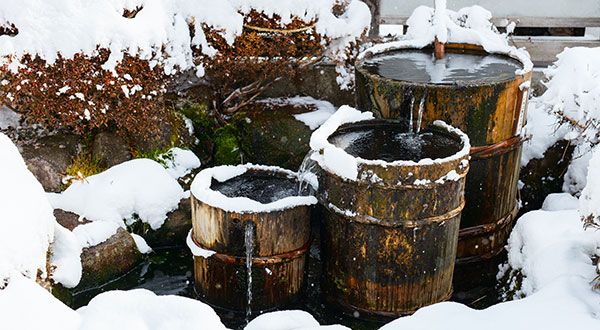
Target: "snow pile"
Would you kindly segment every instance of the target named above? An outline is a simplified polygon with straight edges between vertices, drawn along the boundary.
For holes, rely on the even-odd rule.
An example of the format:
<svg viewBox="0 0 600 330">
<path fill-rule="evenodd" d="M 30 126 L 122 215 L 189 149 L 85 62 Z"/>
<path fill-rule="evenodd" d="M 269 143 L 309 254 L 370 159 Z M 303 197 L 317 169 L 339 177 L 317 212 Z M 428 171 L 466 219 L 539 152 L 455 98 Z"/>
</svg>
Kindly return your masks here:
<svg viewBox="0 0 600 330">
<path fill-rule="evenodd" d="M 10 127 L 16 128 L 19 127 L 19 120 L 21 119 L 21 115 L 18 114 L 8 108 L 0 106 L 0 130 L 9 128 Z"/>
<path fill-rule="evenodd" d="M 41 185 L 27 168 L 17 148 L 6 135 L 0 132 L 0 152 L 2 156 L 0 162 L 0 285 L 2 288 L 15 272 L 20 273 L 29 278 L 35 279 L 39 270 L 44 278 L 46 274 L 46 260 L 50 243 L 54 240 L 55 220 L 53 214 L 53 209 L 46 198 L 45 193 Z"/>
<path fill-rule="evenodd" d="M 311 107 L 315 110 L 308 112 L 294 115 L 295 119 L 302 122 L 312 130 L 316 129 L 324 123 L 337 109 L 330 102 L 322 100 L 318 100 L 308 96 L 297 96 L 289 98 L 269 98 L 258 101 L 258 102 L 278 105 L 287 105 Z"/>
<path fill-rule="evenodd" d="M 438 126 L 451 133 L 455 134 L 461 138 L 462 146 L 461 150 L 454 154 L 448 157 L 439 159 L 433 159 L 427 158 L 421 159 L 417 162 L 406 160 L 400 160 L 389 162 L 382 160 L 371 160 L 355 157 L 349 154 L 341 147 L 336 146 L 329 142 L 329 138 L 340 126 L 361 121 L 373 119 L 373 114 L 370 112 L 361 112 L 348 106 L 342 106 L 318 129 L 311 135 L 310 146 L 312 150 L 311 159 L 317 162 L 322 168 L 343 178 L 351 180 L 358 180 L 359 168 L 360 164 L 373 165 L 377 165 L 385 167 L 390 166 L 404 166 L 427 165 L 438 163 L 446 162 L 464 157 L 469 154 L 470 146 L 468 136 L 459 130 L 448 125 L 442 121 L 435 121 L 433 125 Z"/>
<path fill-rule="evenodd" d="M 314 1 L 310 0 L 225 0 L 217 1 L 205 0 L 191 1 L 181 0 L 163 1 L 129 0 L 91 1 L 52 0 L 47 1 L 24 0 L 20 1 L 3 1 L 0 5 L 0 22 L 7 22 L 16 26 L 18 34 L 12 37 L 7 35 L 0 36 L 0 65 L 7 64 L 11 70 L 16 71 L 24 54 L 38 55 L 52 65 L 59 55 L 69 59 L 79 53 L 89 56 L 97 55 L 97 49 L 102 48 L 111 50 L 110 57 L 103 67 L 112 72 L 125 53 L 151 61 L 152 66 L 159 63 L 164 65 L 166 75 L 181 70 L 196 68 L 199 76 L 205 74 L 202 65 L 196 65 L 193 60 L 192 46 L 199 48 L 204 55 L 213 56 L 218 52 L 207 41 L 202 24 L 214 28 L 230 44 L 243 32 L 244 15 L 255 9 L 269 17 L 280 16 L 282 24 L 290 23 L 293 15 L 308 23 L 316 19 L 315 31 L 328 38 L 336 40 L 344 47 L 362 35 L 370 22 L 370 12 L 365 4 L 357 0 L 350 0 L 346 12 L 338 18 L 330 10 L 337 0 Z M 140 9 L 133 18 L 123 17 L 125 9 L 131 12 Z"/>
<path fill-rule="evenodd" d="M 188 174 L 193 170 L 200 167 L 201 163 L 199 159 L 191 150 L 187 150 L 176 147 L 171 149 L 165 154 L 160 157 L 163 159 L 166 165 L 167 172 L 175 179 L 180 178 Z"/>
<path fill-rule="evenodd" d="M 267 166 L 248 164 L 234 166 L 228 165 L 205 169 L 198 173 L 191 185 L 191 194 L 200 201 L 214 207 L 219 208 L 228 212 L 247 213 L 269 212 L 288 209 L 298 206 L 307 205 L 313 205 L 317 203 L 317 199 L 313 196 L 289 196 L 267 204 L 264 204 L 246 197 L 228 197 L 217 191 L 211 189 L 212 179 L 223 182 L 245 173 L 250 169 L 279 172 L 284 174 L 291 178 L 297 179 L 298 173 L 274 166 Z"/>
<path fill-rule="evenodd" d="M 381 328 L 381 330 L 410 329 L 506 329 L 507 326 L 519 329 L 566 329 L 570 328 L 585 329 L 597 328 L 600 323 L 600 294 L 590 289 L 590 281 L 595 277 L 595 267 L 592 263 L 592 256 L 600 254 L 600 232 L 591 230 L 584 231 L 577 209 L 529 212 L 519 219 L 510 237 L 508 246 L 509 256 L 508 263 L 503 270 L 522 273 L 521 287 L 515 277 L 512 288 L 517 291 L 517 296 L 525 298 L 497 304 L 483 310 L 475 310 L 459 303 L 449 302 L 440 303 L 419 309 L 414 315 L 396 320 Z M 554 209 L 560 209 L 560 205 L 553 205 Z"/>
<path fill-rule="evenodd" d="M 77 312 L 69 308 L 32 280 L 15 273 L 11 278 L 10 282 L 5 289 L 0 290 L 0 309 L 2 316 L 0 320 L 0 328 L 7 330 L 78 330 L 81 321 Z"/>
<path fill-rule="evenodd" d="M 49 248 L 52 242 L 52 254 L 50 263 L 56 267 L 51 275 L 52 279 L 69 287 L 77 284 L 81 278 L 80 249 L 75 237 L 72 233 L 58 224 L 54 217 L 52 208 L 41 185 L 29 171 L 16 147 L 8 137 L 0 132 L 0 153 L 2 157 L 0 164 L 0 228 L 0 287 L 4 286 L 15 274 L 21 274 L 31 279 L 35 279 L 39 271 L 43 279 L 47 276 L 46 267 Z"/>
<path fill-rule="evenodd" d="M 197 300 L 172 295 L 164 296 L 157 296 L 153 292 L 143 289 L 138 289 L 127 291 L 108 291 L 93 298 L 88 305 L 76 310 L 82 320 L 79 330 L 127 329 L 132 330 L 174 330 L 198 328 L 215 330 L 227 328 L 221 322 L 218 316 L 211 307 Z"/>
<path fill-rule="evenodd" d="M 125 227 L 123 219 L 130 223 L 134 222 L 137 215 L 141 221 L 149 224 L 152 229 L 156 230 L 164 223 L 167 213 L 177 208 L 179 202 L 184 196 L 183 190 L 176 180 L 158 163 L 149 159 L 135 159 L 115 166 L 99 174 L 87 177 L 82 181 L 75 181 L 63 192 L 59 194 L 49 193 L 48 197 L 54 207 L 73 212 L 92 221 L 101 221 L 110 223 L 108 227 L 101 224 L 94 224 L 94 226 L 103 226 L 104 229 L 108 228 Z"/>
<path fill-rule="evenodd" d="M 317 322 L 313 316 L 306 312 L 298 310 L 287 310 L 283 311 L 279 311 L 262 314 L 247 324 L 244 330 L 309 330 L 313 329 L 316 330 L 321 329 L 342 330 L 349 329 L 349 328 L 339 325 L 322 326 Z"/>
<path fill-rule="evenodd" d="M 558 60 L 543 72 L 549 80 L 547 84 L 548 90 L 539 98 L 553 114 L 568 120 L 583 133 L 585 138 L 595 142 L 597 133 L 600 126 L 600 64 L 597 60 L 600 56 L 600 48 L 574 47 L 576 48 L 567 48 L 561 53 L 557 55 Z"/>
<path fill-rule="evenodd" d="M 399 41 L 376 45 L 366 50 L 359 55 L 359 59 L 372 54 L 376 54 L 392 50 L 407 48 L 422 48 L 432 44 L 436 36 L 441 43 L 465 43 L 482 46 L 489 53 L 506 54 L 518 60 L 523 64 L 523 68 L 516 71 L 518 75 L 525 74 L 533 69 L 533 65 L 527 52 L 523 49 L 518 49 L 508 44 L 507 34 L 499 34 L 490 21 L 492 14 L 487 10 L 477 5 L 460 9 L 456 12 L 445 8 L 445 1 L 437 0 L 436 5 L 439 10 L 424 6 L 420 6 L 415 9 L 407 21 L 408 28 L 405 38 Z"/>
</svg>

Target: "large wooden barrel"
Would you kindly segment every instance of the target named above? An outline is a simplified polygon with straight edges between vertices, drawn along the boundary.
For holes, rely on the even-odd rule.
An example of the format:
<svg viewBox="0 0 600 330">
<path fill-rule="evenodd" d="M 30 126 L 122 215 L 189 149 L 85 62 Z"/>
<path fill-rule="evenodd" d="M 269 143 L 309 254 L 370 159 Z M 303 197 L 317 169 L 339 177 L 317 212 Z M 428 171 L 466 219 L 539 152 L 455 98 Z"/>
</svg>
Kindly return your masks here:
<svg viewBox="0 0 600 330">
<path fill-rule="evenodd" d="M 201 299 L 214 306 L 233 311 L 262 311 L 284 305 L 297 299 L 305 286 L 307 255 L 311 240 L 310 229 L 311 206 L 318 201 L 312 196 L 298 196 L 297 173 L 271 166 L 240 165 L 210 168 L 200 172 L 192 184 L 192 230 L 188 238 L 188 243 L 195 255 L 195 288 Z"/>
<path fill-rule="evenodd" d="M 369 53 L 356 64 L 357 105 L 359 109 L 373 111 L 377 117 L 414 119 L 423 123 L 441 119 L 467 133 L 473 146 L 471 150 L 471 168 L 467 177 L 465 193 L 466 203 L 462 215 L 457 254 L 457 262 L 462 263 L 476 262 L 491 258 L 501 252 L 507 240 L 518 209 L 517 194 L 522 139 L 520 135 L 524 123 L 531 71 L 523 70 L 495 75 L 491 68 L 486 77 L 462 81 L 446 82 L 414 82 L 408 78 L 390 79 L 374 72 L 369 66 L 369 62 L 400 52 L 416 52 L 432 57 L 433 47 L 420 50 L 410 49 L 398 49 L 377 54 Z M 473 55 L 481 57 L 484 64 L 488 55 L 481 47 L 467 44 L 446 44 L 446 51 L 450 56 Z M 504 57 L 507 62 L 512 61 L 524 70 L 524 63 L 506 55 L 494 54 L 495 59 Z M 437 73 L 434 65 L 428 69 L 433 76 Z"/>
<path fill-rule="evenodd" d="M 328 155 L 350 152 L 346 138 L 362 131 L 371 131 L 375 134 L 359 142 L 372 151 L 383 145 L 382 150 L 390 150 L 389 146 L 379 140 L 379 133 L 399 128 L 408 133 L 408 123 L 382 119 L 363 121 L 342 125 L 326 134 L 333 145 L 317 151 L 320 155 L 315 157 L 320 167 L 318 197 L 324 211 L 321 238 L 322 257 L 324 268 L 322 283 L 325 297 L 329 302 L 351 315 L 370 318 L 395 317 L 412 313 L 418 308 L 448 299 L 451 294 L 460 213 L 464 205 L 463 192 L 468 165 L 469 142 L 467 136 L 440 123 L 424 128 L 424 134 L 440 135 L 452 140 L 453 146 L 435 146 L 446 153 L 441 158 L 433 157 L 430 150 L 424 151 L 420 161 L 405 160 L 393 161 L 378 160 L 375 153 L 373 159 L 350 154 L 358 165 L 356 178 L 349 178 L 337 172 L 327 162 Z M 342 161 L 346 165 L 352 161 Z"/>
</svg>

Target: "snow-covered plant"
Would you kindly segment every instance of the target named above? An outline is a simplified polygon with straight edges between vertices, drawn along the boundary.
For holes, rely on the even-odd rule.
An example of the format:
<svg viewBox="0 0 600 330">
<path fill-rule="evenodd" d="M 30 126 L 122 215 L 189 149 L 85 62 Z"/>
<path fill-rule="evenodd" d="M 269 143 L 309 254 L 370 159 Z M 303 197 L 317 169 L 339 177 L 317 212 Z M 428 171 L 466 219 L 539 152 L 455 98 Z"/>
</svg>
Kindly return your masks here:
<svg viewBox="0 0 600 330">
<path fill-rule="evenodd" d="M 32 121 L 50 125 L 65 125 L 80 130 L 113 124 L 122 132 L 149 135 L 169 116 L 162 101 L 167 85 L 176 74 L 191 71 L 216 89 L 215 108 L 233 111 L 281 76 L 287 76 L 326 53 L 339 61 L 345 60 L 340 54 L 368 30 L 370 14 L 367 6 L 358 0 L 228 0 L 170 1 L 124 0 L 91 1 L 45 0 L 0 1 L 0 102 L 26 114 Z M 270 30 L 297 29 L 296 33 L 272 34 Z"/>
</svg>

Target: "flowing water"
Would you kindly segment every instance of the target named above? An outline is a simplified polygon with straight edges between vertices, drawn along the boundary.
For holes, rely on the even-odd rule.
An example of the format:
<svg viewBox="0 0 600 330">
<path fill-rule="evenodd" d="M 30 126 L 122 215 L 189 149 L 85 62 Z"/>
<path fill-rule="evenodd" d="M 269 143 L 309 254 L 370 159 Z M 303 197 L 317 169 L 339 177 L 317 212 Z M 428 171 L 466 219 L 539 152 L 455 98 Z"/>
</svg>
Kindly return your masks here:
<svg viewBox="0 0 600 330">
<path fill-rule="evenodd" d="M 440 60 L 435 59 L 431 50 L 404 50 L 380 54 L 366 60 L 363 65 L 367 71 L 390 79 L 418 83 L 451 84 L 459 82 L 477 81 L 483 79 L 500 80 L 516 76 L 515 71 L 523 68 L 521 63 L 507 56 L 499 55 L 482 55 L 447 52 L 445 58 Z"/>
<path fill-rule="evenodd" d="M 298 195 L 311 195 L 315 193 L 318 186 L 317 173 L 317 166 L 316 162 L 312 158 L 312 156 L 316 151 L 310 150 L 303 160 L 298 171 Z"/>
<path fill-rule="evenodd" d="M 252 296 L 252 260 L 253 256 L 252 252 L 253 248 L 253 224 L 251 221 L 247 221 L 245 227 L 245 237 L 244 235 L 245 243 L 246 262 L 247 274 L 247 296 L 246 319 L 246 323 L 248 323 L 250 319 L 251 314 Z"/>
</svg>

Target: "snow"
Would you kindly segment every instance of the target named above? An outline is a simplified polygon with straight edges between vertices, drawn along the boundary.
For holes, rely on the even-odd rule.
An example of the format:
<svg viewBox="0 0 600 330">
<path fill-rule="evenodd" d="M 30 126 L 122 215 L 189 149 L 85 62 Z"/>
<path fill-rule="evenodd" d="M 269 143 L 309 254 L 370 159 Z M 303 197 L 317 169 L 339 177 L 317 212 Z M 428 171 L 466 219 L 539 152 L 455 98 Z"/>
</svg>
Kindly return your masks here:
<svg viewBox="0 0 600 330">
<path fill-rule="evenodd" d="M 206 258 L 208 258 L 216 253 L 215 251 L 204 249 L 200 247 L 193 241 L 192 236 L 192 229 L 190 229 L 186 239 L 186 243 L 188 247 L 194 256 Z"/>
<path fill-rule="evenodd" d="M 312 111 L 300 114 L 294 115 L 295 119 L 302 122 L 312 130 L 316 129 L 326 121 L 337 109 L 330 102 L 322 100 L 318 100 L 308 96 L 297 96 L 289 98 L 267 98 L 258 102 L 280 105 L 285 105 L 302 106 L 314 108 Z"/>
<path fill-rule="evenodd" d="M 131 330 L 178 330 L 198 327 L 211 330 L 226 329 L 215 312 L 208 305 L 196 300 L 172 295 L 164 296 L 157 296 L 153 292 L 143 289 L 125 291 L 108 291 L 93 298 L 88 305 L 76 310 L 82 320 L 80 330 L 126 329 Z"/>
<path fill-rule="evenodd" d="M 580 206 L 580 213 L 581 217 L 592 220 L 594 222 L 598 225 L 600 225 L 600 156 L 600 150 L 595 150 L 592 154 L 589 164 L 587 176 L 587 183 L 581 194 L 579 208 Z"/>
<path fill-rule="evenodd" d="M 450 156 L 434 160 L 427 158 L 422 159 L 417 162 L 406 160 L 401 160 L 390 162 L 379 160 L 369 160 L 358 157 L 353 157 L 340 147 L 336 146 L 329 142 L 329 138 L 338 128 L 344 124 L 353 123 L 361 121 L 373 119 L 373 114 L 370 112 L 361 112 L 348 106 L 342 106 L 318 129 L 311 135 L 310 146 L 312 150 L 311 159 L 317 162 L 322 168 L 331 172 L 343 178 L 356 181 L 358 179 L 359 165 L 363 164 L 372 165 L 377 165 L 385 167 L 390 166 L 404 166 L 427 165 L 446 162 L 458 159 L 467 156 L 471 147 L 467 135 L 459 130 L 448 125 L 442 121 L 434 121 L 433 125 L 438 126 L 460 137 L 462 144 L 461 150 Z"/>
<path fill-rule="evenodd" d="M 15 128 L 19 127 L 19 121 L 21 118 L 21 116 L 8 108 L 0 106 L 0 129 L 8 129 L 6 128 L 11 127 Z"/>
<path fill-rule="evenodd" d="M 39 270 L 44 278 L 46 274 L 46 262 L 47 254 L 50 244 L 54 239 L 54 234 L 56 223 L 53 213 L 53 209 L 49 204 L 41 185 L 27 168 L 17 148 L 6 135 L 0 133 L 0 191 L 0 245 L 0 287 L 4 286 L 15 272 L 20 273 L 29 278 L 35 279 Z"/>
<path fill-rule="evenodd" d="M 542 158 L 547 149 L 554 145 L 558 141 L 566 138 L 570 131 L 567 126 L 560 125 L 557 117 L 547 112 L 544 104 L 539 99 L 535 97 L 529 100 L 527 111 L 527 123 L 524 128 L 524 137 L 531 137 L 523 143 L 523 149 L 521 157 L 521 167 L 526 166 L 531 159 L 537 159 Z"/>
<path fill-rule="evenodd" d="M 153 251 L 152 249 L 147 243 L 143 237 L 134 233 L 131 233 L 132 238 L 133 238 L 137 248 L 138 248 L 139 252 L 143 254 L 147 254 Z"/>
<path fill-rule="evenodd" d="M 249 169 L 253 169 L 278 172 L 294 178 L 298 177 L 297 173 L 279 167 L 247 164 L 234 166 L 228 165 L 204 169 L 196 175 L 191 185 L 191 194 L 200 201 L 214 207 L 216 207 L 228 212 L 245 213 L 269 212 L 288 209 L 298 206 L 307 205 L 313 205 L 317 203 L 317 199 L 313 196 L 291 196 L 283 198 L 267 204 L 264 204 L 246 197 L 228 197 L 219 192 L 210 189 L 211 185 L 213 179 L 222 182 L 243 174 Z"/>
<path fill-rule="evenodd" d="M 523 49 L 518 49 L 508 43 L 507 34 L 498 34 L 490 21 L 492 15 L 489 11 L 477 5 L 460 9 L 456 12 L 445 8 L 445 1 L 435 1 L 444 10 L 434 11 L 432 7 L 420 6 L 415 9 L 407 21 L 408 29 L 406 34 L 402 40 L 376 45 L 365 50 L 358 56 L 359 60 L 371 55 L 399 49 L 414 48 L 422 48 L 432 44 L 437 35 L 440 42 L 455 43 L 464 43 L 482 46 L 487 53 L 505 54 L 518 60 L 523 64 L 523 68 L 515 71 L 518 76 L 533 70 L 533 65 L 527 52 Z"/>
<path fill-rule="evenodd" d="M 365 4 L 357 0 L 350 0 L 346 12 L 338 18 L 330 11 L 336 0 L 311 1 L 307 0 L 229 0 L 216 1 L 202 0 L 192 2 L 184 0 L 162 1 L 134 0 L 86 1 L 53 0 L 49 1 L 24 0 L 15 2 L 3 1 L 0 5 L 0 20 L 15 24 L 19 31 L 15 37 L 0 36 L 0 65 L 7 64 L 11 70 L 16 71 L 24 54 L 38 55 L 52 65 L 59 55 L 69 59 L 79 53 L 89 56 L 96 55 L 98 47 L 111 50 L 110 57 L 103 66 L 105 70 L 114 71 L 115 65 L 121 61 L 124 53 L 164 65 L 166 74 L 172 74 L 180 70 L 195 68 L 200 77 L 205 72 L 202 64 L 194 65 L 192 47 L 198 45 L 204 55 L 213 56 L 218 52 L 207 41 L 202 27 L 203 23 L 217 30 L 230 45 L 243 30 L 243 15 L 254 9 L 271 17 L 279 15 L 283 24 L 290 23 L 293 15 L 308 23 L 316 19 L 315 30 L 322 35 L 337 41 L 331 51 L 333 56 L 341 56 L 337 52 L 362 35 L 370 22 L 370 12 Z M 133 19 L 123 17 L 123 9 L 134 10 L 137 6 L 142 8 Z"/>
<path fill-rule="evenodd" d="M 55 240 L 52 246 L 52 255 L 50 261 L 51 264 L 56 266 L 51 276 L 54 281 L 68 288 L 75 287 L 80 281 L 82 274 L 82 267 L 80 255 L 81 255 L 82 247 L 76 235 L 67 229 L 57 224 L 55 227 Z"/>
<path fill-rule="evenodd" d="M 59 194 L 49 193 L 48 197 L 54 207 L 73 212 L 92 221 L 108 221 L 125 228 L 124 219 L 129 223 L 135 221 L 134 214 L 142 221 L 149 224 L 152 229 L 156 230 L 164 223 L 167 213 L 177 208 L 179 202 L 184 196 L 183 190 L 174 178 L 158 163 L 149 159 L 134 159 L 112 167 L 104 172 L 88 177 L 82 181 L 76 180 L 63 192 Z"/>
<path fill-rule="evenodd" d="M 549 80 L 546 85 L 549 89 L 539 98 L 549 107 L 551 112 L 561 117 L 566 117 L 584 127 L 598 128 L 600 124 L 600 63 L 596 60 L 600 55 L 600 48 L 573 47 L 575 48 L 567 48 L 561 53 L 557 55 L 558 60 L 543 72 Z M 585 137 L 592 140 L 596 139 L 596 129 L 587 129 L 582 132 Z"/>
<path fill-rule="evenodd" d="M 575 197 L 568 193 L 554 193 L 547 195 L 543 203 L 541 210 L 547 211 L 551 211 L 568 210 L 578 209 L 579 205 L 579 199 Z"/>
<path fill-rule="evenodd" d="M 295 310 L 286 310 L 282 311 L 279 311 L 267 313 L 260 315 L 247 324 L 244 330 L 307 330 L 312 329 L 316 330 L 320 329 L 343 330 L 348 328 L 340 325 L 322 326 L 316 321 L 314 317 L 305 311 Z"/>
<path fill-rule="evenodd" d="M 180 178 L 188 174 L 193 170 L 200 167 L 201 163 L 198 157 L 190 150 L 183 149 L 175 147 L 168 151 L 163 157 L 164 157 L 167 168 L 167 172 L 175 179 Z"/>
<path fill-rule="evenodd" d="M 32 280 L 24 277 L 18 271 L 12 274 L 10 282 L 5 289 L 0 290 L 0 309 L 2 317 L 0 321 L 0 327 L 4 330 L 74 330 L 78 329 L 81 321 L 79 316 L 76 312 L 65 305 Z"/>
</svg>

